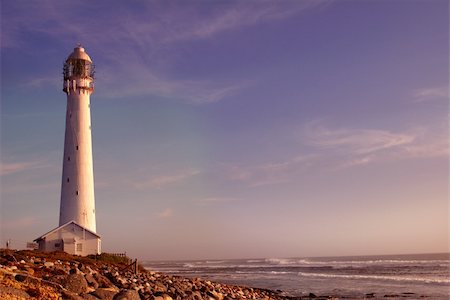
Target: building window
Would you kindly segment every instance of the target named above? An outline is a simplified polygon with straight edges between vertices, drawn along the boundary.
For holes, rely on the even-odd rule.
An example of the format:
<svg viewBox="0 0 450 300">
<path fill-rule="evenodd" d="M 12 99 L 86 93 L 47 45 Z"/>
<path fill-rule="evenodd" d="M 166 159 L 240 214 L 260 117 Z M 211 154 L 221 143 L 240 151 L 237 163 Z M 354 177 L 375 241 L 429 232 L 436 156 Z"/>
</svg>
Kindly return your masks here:
<svg viewBox="0 0 450 300">
<path fill-rule="evenodd" d="M 60 243 L 55 243 L 55 248 L 58 248 L 62 245 Z"/>
<path fill-rule="evenodd" d="M 76 246 L 76 250 L 77 252 L 81 252 L 82 250 L 82 243 L 77 243 Z"/>
</svg>

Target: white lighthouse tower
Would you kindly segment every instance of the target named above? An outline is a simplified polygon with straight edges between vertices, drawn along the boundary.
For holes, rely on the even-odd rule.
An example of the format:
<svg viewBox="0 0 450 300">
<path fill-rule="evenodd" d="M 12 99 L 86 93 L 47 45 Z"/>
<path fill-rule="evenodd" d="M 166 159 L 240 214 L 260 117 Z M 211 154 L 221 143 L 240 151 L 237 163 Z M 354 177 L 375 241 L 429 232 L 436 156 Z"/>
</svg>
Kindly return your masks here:
<svg viewBox="0 0 450 300">
<path fill-rule="evenodd" d="M 96 233 L 95 206 L 92 149 L 90 106 L 90 96 L 94 90 L 94 70 L 92 61 L 82 46 L 77 46 L 67 59 L 64 65 L 64 79 L 63 90 L 67 95 L 67 105 L 64 149 L 63 168 L 61 190 L 60 211 L 59 224 L 60 226 L 70 221 L 74 221 L 78 224 Z"/>
<path fill-rule="evenodd" d="M 62 250 L 74 254 L 82 255 L 100 253 L 100 237 L 96 233 L 96 226 L 93 168 L 90 108 L 90 96 L 94 90 L 94 67 L 91 59 L 82 46 L 77 46 L 65 61 L 63 73 L 64 77 L 63 90 L 67 95 L 67 102 L 64 149 L 60 204 L 59 227 L 35 240 L 39 243 L 39 249 L 46 251 Z"/>
</svg>

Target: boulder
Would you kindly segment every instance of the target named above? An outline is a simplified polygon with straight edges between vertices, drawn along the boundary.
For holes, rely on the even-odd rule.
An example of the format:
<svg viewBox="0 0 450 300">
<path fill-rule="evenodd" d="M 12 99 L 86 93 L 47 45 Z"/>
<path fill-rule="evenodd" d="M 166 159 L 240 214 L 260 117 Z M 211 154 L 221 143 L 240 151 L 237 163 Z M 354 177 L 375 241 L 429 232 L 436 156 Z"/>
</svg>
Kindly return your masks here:
<svg viewBox="0 0 450 300">
<path fill-rule="evenodd" d="M 85 300 L 99 300 L 99 298 L 91 294 L 81 294 L 80 296 Z"/>
<path fill-rule="evenodd" d="M 54 265 L 54 263 L 52 262 L 45 262 L 44 265 L 46 267 L 53 267 Z"/>
<path fill-rule="evenodd" d="M 113 289 L 109 288 L 99 288 L 94 291 L 94 292 L 90 293 L 100 299 L 105 300 L 112 300 L 117 293 L 117 291 Z"/>
<path fill-rule="evenodd" d="M 88 285 L 86 280 L 83 275 L 79 274 L 71 274 L 67 276 L 63 282 L 63 286 L 68 290 L 77 294 L 85 293 L 87 291 Z"/>
<path fill-rule="evenodd" d="M 140 300 L 140 297 L 138 292 L 134 290 L 122 290 L 122 291 L 115 295 L 113 299 L 114 300 Z"/>
<path fill-rule="evenodd" d="M 84 300 L 83 297 L 80 296 L 75 293 L 68 291 L 62 291 L 62 299 L 65 300 Z"/>
<path fill-rule="evenodd" d="M 105 288 L 114 287 L 114 286 L 108 278 L 98 273 L 95 273 L 94 276 L 94 278 L 99 285 L 100 288 Z"/>
<path fill-rule="evenodd" d="M 85 278 L 89 286 L 94 287 L 92 288 L 97 289 L 99 286 L 98 282 L 97 282 L 93 276 L 94 275 L 88 274 L 87 275 L 86 273 Z"/>
<path fill-rule="evenodd" d="M 8 287 L 2 286 L 0 284 L 0 299 L 26 299 L 30 298 L 30 295 L 26 292 L 22 290 L 17 289 L 12 287 Z"/>
<path fill-rule="evenodd" d="M 19 274 L 16 274 L 14 278 L 16 279 L 14 280 L 21 282 L 25 281 L 27 277 L 23 275 Z"/>
</svg>

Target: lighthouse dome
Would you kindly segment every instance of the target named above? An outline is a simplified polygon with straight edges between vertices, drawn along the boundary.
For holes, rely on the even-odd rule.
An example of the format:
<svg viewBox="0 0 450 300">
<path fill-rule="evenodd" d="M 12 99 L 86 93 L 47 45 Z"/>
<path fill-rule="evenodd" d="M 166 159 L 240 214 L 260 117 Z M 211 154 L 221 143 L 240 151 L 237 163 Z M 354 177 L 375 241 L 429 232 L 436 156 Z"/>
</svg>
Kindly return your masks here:
<svg viewBox="0 0 450 300">
<path fill-rule="evenodd" d="M 92 61 L 87 53 L 86 53 L 84 48 L 80 46 L 78 46 L 74 48 L 74 50 L 69 56 L 66 61 L 70 60 L 79 59 L 88 61 L 92 63 Z"/>
</svg>

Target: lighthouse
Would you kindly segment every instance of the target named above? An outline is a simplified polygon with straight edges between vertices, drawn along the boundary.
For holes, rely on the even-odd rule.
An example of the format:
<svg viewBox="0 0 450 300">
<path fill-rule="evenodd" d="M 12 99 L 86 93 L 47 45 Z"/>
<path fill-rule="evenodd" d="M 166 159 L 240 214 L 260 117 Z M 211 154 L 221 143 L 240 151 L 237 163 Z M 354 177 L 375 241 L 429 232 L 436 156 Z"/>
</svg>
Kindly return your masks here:
<svg viewBox="0 0 450 300">
<path fill-rule="evenodd" d="M 96 233 L 94 185 L 93 170 L 92 147 L 91 121 L 90 112 L 90 96 L 94 90 L 94 69 L 92 61 L 89 56 L 81 46 L 77 46 L 74 50 L 68 57 L 65 63 L 63 72 L 64 76 L 63 90 L 67 96 L 67 101 L 65 134 L 60 206 L 59 226 L 73 220 L 78 224 Z"/>
<path fill-rule="evenodd" d="M 63 89 L 67 98 L 64 147 L 60 203 L 59 226 L 35 240 L 38 244 L 39 249 L 43 251 L 50 251 L 61 250 L 72 254 L 81 255 L 96 254 L 100 253 L 100 237 L 96 232 L 96 219 L 94 189 L 91 124 L 90 105 L 90 96 L 94 91 L 94 64 L 84 48 L 78 45 L 65 61 L 63 69 Z"/>
</svg>

